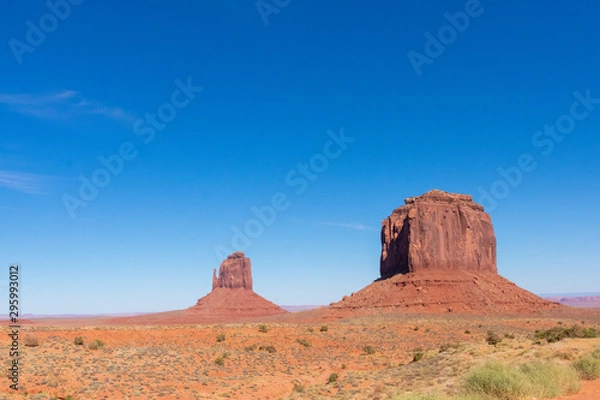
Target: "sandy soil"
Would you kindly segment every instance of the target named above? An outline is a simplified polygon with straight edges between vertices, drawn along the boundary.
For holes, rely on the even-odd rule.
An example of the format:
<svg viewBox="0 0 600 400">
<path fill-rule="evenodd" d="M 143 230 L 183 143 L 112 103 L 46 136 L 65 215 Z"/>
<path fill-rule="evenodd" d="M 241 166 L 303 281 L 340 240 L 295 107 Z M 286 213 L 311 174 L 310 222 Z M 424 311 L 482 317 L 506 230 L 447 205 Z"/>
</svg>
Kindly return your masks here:
<svg viewBox="0 0 600 400">
<path fill-rule="evenodd" d="M 211 399 L 220 398 L 243 399 L 384 399 L 394 393 L 439 391 L 452 394 L 460 389 L 462 376 L 472 367 L 487 359 L 525 362 L 531 359 L 546 358 L 566 362 L 600 345 L 600 339 L 570 339 L 547 345 L 535 344 L 532 338 L 536 329 L 545 329 L 562 324 L 582 324 L 582 318 L 526 316 L 493 318 L 479 316 L 391 314 L 322 321 L 280 322 L 267 319 L 263 329 L 260 322 L 229 324 L 137 326 L 104 324 L 105 319 L 37 321 L 25 329 L 39 338 L 40 346 L 22 347 L 21 376 L 22 392 L 28 392 L 27 399 L 44 400 L 69 396 L 73 399 Z M 585 385 L 580 397 L 573 396 L 565 399 L 598 399 L 598 382 Z M 489 330 L 506 337 L 498 347 L 486 345 L 485 338 Z M 600 313 L 588 313 L 584 325 L 600 328 Z M 11 396 L 6 382 L 0 389 L 0 399 L 23 399 L 22 395 Z M 411 362 L 418 347 L 424 350 L 425 358 L 417 363 Z M 98 339 L 105 344 L 96 350 L 89 349 L 87 344 Z M 0 338 L 0 346 L 8 350 L 9 338 L 5 333 Z M 75 337 L 82 337 L 86 345 L 78 346 L 73 343 Z M 2 367 L 8 367 L 8 357 L 2 356 Z M 332 374 L 338 374 L 336 382 L 327 382 Z"/>
</svg>

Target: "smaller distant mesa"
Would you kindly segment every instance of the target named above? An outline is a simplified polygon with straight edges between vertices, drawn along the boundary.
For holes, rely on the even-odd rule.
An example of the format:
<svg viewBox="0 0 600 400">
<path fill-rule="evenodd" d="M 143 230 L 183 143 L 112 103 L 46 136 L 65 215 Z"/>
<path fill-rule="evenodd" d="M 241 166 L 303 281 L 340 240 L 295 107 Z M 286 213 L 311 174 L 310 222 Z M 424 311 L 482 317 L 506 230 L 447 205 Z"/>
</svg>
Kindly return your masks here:
<svg viewBox="0 0 600 400">
<path fill-rule="evenodd" d="M 217 278 L 217 270 L 214 269 L 213 274 L 212 289 L 213 291 L 218 288 L 228 288 L 232 289 L 237 288 L 243 288 L 248 290 L 252 290 L 252 284 L 251 263 L 249 258 L 247 258 L 243 252 L 237 251 L 227 257 L 227 259 L 222 262 L 219 268 L 219 273 Z"/>
</svg>

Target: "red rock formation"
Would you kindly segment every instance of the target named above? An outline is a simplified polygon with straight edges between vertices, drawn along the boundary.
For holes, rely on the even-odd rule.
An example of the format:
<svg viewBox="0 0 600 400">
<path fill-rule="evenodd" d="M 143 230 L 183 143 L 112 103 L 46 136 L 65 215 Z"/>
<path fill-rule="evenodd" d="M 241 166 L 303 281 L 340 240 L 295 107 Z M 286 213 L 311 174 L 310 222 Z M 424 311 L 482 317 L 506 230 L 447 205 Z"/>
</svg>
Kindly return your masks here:
<svg viewBox="0 0 600 400">
<path fill-rule="evenodd" d="M 330 305 L 324 313 L 336 318 L 386 310 L 425 313 L 439 313 L 452 312 L 490 315 L 520 313 L 532 313 L 560 308 L 559 304 L 547 301 L 527 291 L 498 275 L 496 264 L 496 242 L 490 217 L 481 206 L 473 202 L 471 196 L 433 190 L 420 196 L 406 199 L 405 205 L 393 211 L 392 215 L 383 221 L 381 234 L 382 248 L 380 263 L 381 278 L 361 290 Z"/>
<path fill-rule="evenodd" d="M 393 211 L 391 215 L 383 221 L 381 233 L 382 249 L 380 261 L 380 270 L 381 278 L 385 279 L 400 273 L 404 274 L 432 268 L 439 269 L 459 269 L 474 272 L 497 274 L 496 259 L 496 241 L 490 217 L 479 204 L 473 202 L 471 195 L 453 194 L 437 190 L 432 190 L 420 196 L 405 199 L 405 205 Z"/>
<path fill-rule="evenodd" d="M 216 275 L 216 268 L 213 272 L 213 279 L 212 290 L 219 288 L 227 288 L 231 289 L 238 288 L 242 288 L 252 290 L 251 262 L 249 258 L 245 257 L 243 252 L 239 251 L 228 256 L 227 259 L 222 262 L 219 269 L 219 276 Z"/>
<path fill-rule="evenodd" d="M 249 258 L 245 257 L 244 252 L 235 252 L 227 257 L 220 265 L 218 277 L 214 269 L 212 283 L 212 292 L 198 300 L 197 304 L 187 309 L 188 316 L 191 320 L 208 322 L 213 321 L 231 321 L 254 317 L 261 317 L 286 313 L 287 311 L 258 295 L 252 289 L 251 263 Z"/>
</svg>

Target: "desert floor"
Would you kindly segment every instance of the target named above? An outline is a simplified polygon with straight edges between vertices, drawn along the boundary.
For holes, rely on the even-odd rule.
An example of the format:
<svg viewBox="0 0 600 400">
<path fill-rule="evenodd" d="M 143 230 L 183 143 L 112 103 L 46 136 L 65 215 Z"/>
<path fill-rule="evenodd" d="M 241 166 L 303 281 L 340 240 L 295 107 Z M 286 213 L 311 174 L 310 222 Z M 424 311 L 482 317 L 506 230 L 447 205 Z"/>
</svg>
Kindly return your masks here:
<svg viewBox="0 0 600 400">
<path fill-rule="evenodd" d="M 386 399 L 406 393 L 433 393 L 454 394 L 459 392 L 470 369 L 491 359 L 516 364 L 537 360 L 552 360 L 558 363 L 569 363 L 600 346 L 600 339 L 567 339 L 554 343 L 536 342 L 533 336 L 536 330 L 575 325 L 600 329 L 600 313 L 590 313 L 586 319 L 569 317 L 505 317 L 394 315 L 359 317 L 315 323 L 287 323 L 277 322 L 203 325 L 133 326 L 102 325 L 100 320 L 38 322 L 24 327 L 30 340 L 33 334 L 39 341 L 37 346 L 23 346 L 23 330 L 21 334 L 20 394 L 13 394 L 7 378 L 0 388 L 0 399 L 34 399 L 220 399 Z M 563 398 L 577 400 L 600 399 L 600 382 L 584 382 L 581 393 Z M 496 333 L 503 339 L 496 347 L 485 342 L 489 330 Z M 8 355 L 10 338 L 4 333 L 0 338 L 0 346 Z M 104 344 L 95 350 L 87 346 L 98 339 Z M 423 360 L 412 362 L 420 348 L 424 354 Z M 2 368 L 8 368 L 10 360 L 2 354 Z M 73 344 L 76 337 L 83 337 L 84 345 Z M 334 382 L 328 382 L 333 373 L 338 375 Z"/>
</svg>

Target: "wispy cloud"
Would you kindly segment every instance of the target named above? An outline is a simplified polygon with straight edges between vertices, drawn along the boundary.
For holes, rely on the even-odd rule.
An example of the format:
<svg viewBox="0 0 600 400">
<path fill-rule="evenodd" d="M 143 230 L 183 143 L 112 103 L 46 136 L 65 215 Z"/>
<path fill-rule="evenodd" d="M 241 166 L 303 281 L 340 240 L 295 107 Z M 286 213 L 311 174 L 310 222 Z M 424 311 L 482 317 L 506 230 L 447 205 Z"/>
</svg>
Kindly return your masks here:
<svg viewBox="0 0 600 400">
<path fill-rule="evenodd" d="M 136 117 L 123 109 L 118 107 L 110 107 L 97 102 L 85 99 L 77 92 L 72 90 L 63 90 L 63 91 L 47 94 L 14 94 L 0 93 L 0 104 L 6 106 L 11 110 L 20 114 L 42 119 L 58 119 L 65 120 L 76 116 L 87 115 L 99 115 L 121 122 L 129 124 L 134 122 Z"/>
<path fill-rule="evenodd" d="M 52 178 L 48 176 L 21 172 L 17 171 L 12 171 L 0 170 L 0 188 L 4 188 L 30 194 L 45 194 L 49 183 Z"/>
<path fill-rule="evenodd" d="M 356 223 L 349 223 L 327 222 L 320 222 L 316 224 L 318 225 L 331 226 L 344 228 L 351 229 L 367 231 L 378 231 L 379 229 L 374 227 L 368 226 L 362 224 Z"/>
</svg>

